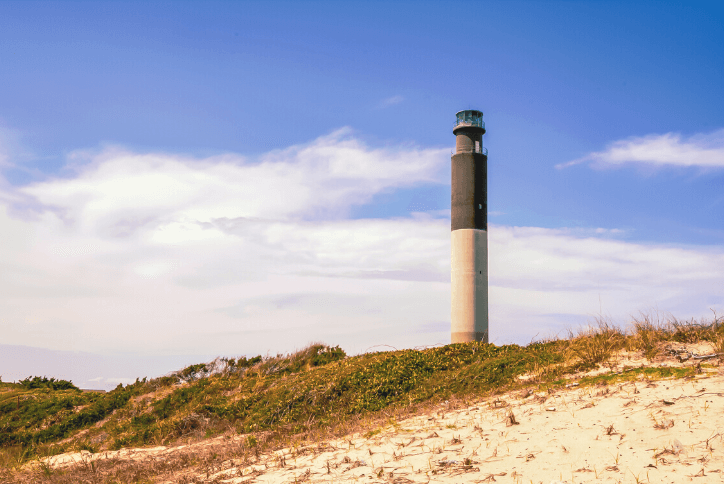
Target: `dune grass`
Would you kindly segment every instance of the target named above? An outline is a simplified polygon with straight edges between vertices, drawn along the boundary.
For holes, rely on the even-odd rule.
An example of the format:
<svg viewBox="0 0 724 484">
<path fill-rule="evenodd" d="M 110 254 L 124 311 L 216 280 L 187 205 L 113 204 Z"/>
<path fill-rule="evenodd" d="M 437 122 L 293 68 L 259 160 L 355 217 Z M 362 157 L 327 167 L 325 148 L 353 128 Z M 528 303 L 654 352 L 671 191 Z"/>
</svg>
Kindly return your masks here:
<svg viewBox="0 0 724 484">
<path fill-rule="evenodd" d="M 76 450 L 97 451 L 195 441 L 219 435 L 245 435 L 245 439 L 223 451 L 215 450 L 205 455 L 177 456 L 164 464 L 94 463 L 91 469 L 74 469 L 73 473 L 88 472 L 88 482 L 150 482 L 168 466 L 199 468 L 228 457 L 248 459 L 261 452 L 370 429 L 375 422 L 421 413 L 443 402 L 456 405 L 525 386 L 551 389 L 566 384 L 565 375 L 597 367 L 622 350 L 640 353 L 653 360 L 667 343 L 711 342 L 719 353 L 723 353 L 724 326 L 716 314 L 712 320 L 683 322 L 676 319 L 642 314 L 633 320 L 628 332 L 601 318 L 593 327 L 569 334 L 567 338 L 532 343 L 526 346 L 467 343 L 425 349 L 371 353 L 348 357 L 340 348 L 315 344 L 293 354 L 270 357 L 222 359 L 190 366 L 168 376 L 118 387 L 107 393 L 87 393 L 53 379 L 28 378 L 24 383 L 0 383 L 0 482 L 74 482 L 66 472 L 39 465 L 32 471 L 19 471 L 24 464 L 45 456 Z M 634 378 L 643 371 L 649 379 L 688 376 L 694 369 L 663 371 L 634 368 L 614 377 L 620 379 Z M 580 382 L 593 384 L 608 383 L 605 375 Z"/>
</svg>

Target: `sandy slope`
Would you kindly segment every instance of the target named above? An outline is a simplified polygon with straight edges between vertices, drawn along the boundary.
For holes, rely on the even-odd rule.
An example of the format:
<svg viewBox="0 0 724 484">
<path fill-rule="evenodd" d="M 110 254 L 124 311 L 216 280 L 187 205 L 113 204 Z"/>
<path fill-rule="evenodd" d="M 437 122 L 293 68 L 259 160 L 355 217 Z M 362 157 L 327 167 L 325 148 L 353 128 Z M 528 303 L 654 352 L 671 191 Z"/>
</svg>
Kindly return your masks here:
<svg viewBox="0 0 724 484">
<path fill-rule="evenodd" d="M 443 407 L 435 414 L 411 418 L 368 433 L 297 449 L 286 449 L 265 455 L 249 466 L 227 460 L 222 471 L 204 477 L 230 483 L 283 483 L 304 482 L 320 483 L 373 482 L 400 483 L 569 483 L 600 482 L 703 483 L 724 481 L 724 372 L 714 367 L 691 380 L 640 381 L 601 387 L 571 387 L 553 394 L 517 392 L 486 400 L 468 408 L 448 411 Z M 49 459 L 50 465 L 62 467 L 81 460 L 108 458 L 160 458 L 171 453 L 189 451 L 189 447 L 158 447 L 96 454 L 66 454 Z M 199 445 L 214 445 L 217 439 Z M 235 438 L 225 437 L 230 444 Z M 177 482 L 177 477 L 165 482 Z"/>
</svg>

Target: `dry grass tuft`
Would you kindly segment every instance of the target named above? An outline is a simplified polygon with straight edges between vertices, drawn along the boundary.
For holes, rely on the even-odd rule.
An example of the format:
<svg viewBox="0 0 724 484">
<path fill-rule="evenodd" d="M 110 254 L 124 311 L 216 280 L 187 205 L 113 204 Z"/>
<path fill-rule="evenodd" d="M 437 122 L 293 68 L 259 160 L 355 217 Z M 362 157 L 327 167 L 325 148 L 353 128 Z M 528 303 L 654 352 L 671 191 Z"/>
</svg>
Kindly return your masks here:
<svg viewBox="0 0 724 484">
<path fill-rule="evenodd" d="M 712 320 L 699 320 L 691 319 L 687 321 L 681 321 L 669 314 L 663 314 L 658 312 L 642 313 L 632 319 L 632 329 L 627 339 L 627 346 L 629 350 L 642 351 L 647 359 L 652 360 L 659 356 L 666 343 L 675 343 L 690 344 L 704 342 L 708 342 L 713 345 L 717 353 L 724 353 L 724 318 L 719 317 L 715 312 Z"/>
<path fill-rule="evenodd" d="M 724 319 L 715 313 L 712 320 L 694 320 L 682 321 L 670 315 L 656 311 L 648 313 L 642 312 L 632 318 L 627 332 L 620 328 L 608 318 L 598 317 L 592 325 L 575 333 L 570 330 L 567 340 L 568 359 L 578 359 L 581 369 L 592 368 L 608 362 L 614 354 L 622 350 L 639 351 L 648 359 L 652 360 L 660 356 L 668 343 L 690 344 L 708 342 L 714 346 L 716 353 L 724 354 Z"/>
<path fill-rule="evenodd" d="M 580 331 L 577 334 L 569 333 L 569 351 L 578 358 L 584 368 L 592 368 L 599 364 L 608 362 L 614 353 L 624 347 L 626 340 L 626 334 L 609 320 L 604 318 L 597 318 L 595 325 Z"/>
<path fill-rule="evenodd" d="M 629 339 L 629 349 L 642 351 L 645 357 L 650 360 L 656 357 L 658 352 L 659 343 L 664 340 L 667 330 L 667 325 L 656 312 L 655 317 L 641 312 L 639 316 L 632 318 L 632 333 Z"/>
</svg>

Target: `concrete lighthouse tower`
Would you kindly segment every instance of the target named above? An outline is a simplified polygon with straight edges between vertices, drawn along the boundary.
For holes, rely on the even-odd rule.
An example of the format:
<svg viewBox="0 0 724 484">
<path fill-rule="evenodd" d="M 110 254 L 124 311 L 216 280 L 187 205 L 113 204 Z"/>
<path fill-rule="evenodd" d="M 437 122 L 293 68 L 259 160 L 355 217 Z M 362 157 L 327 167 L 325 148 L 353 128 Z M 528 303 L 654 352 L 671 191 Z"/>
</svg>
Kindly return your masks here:
<svg viewBox="0 0 724 484">
<path fill-rule="evenodd" d="M 452 290 L 451 325 L 451 343 L 477 341 L 488 342 L 488 299 L 487 228 L 487 151 L 483 146 L 483 136 L 486 131 L 482 112 L 475 110 L 465 110 L 457 113 L 453 132 L 456 136 L 456 148 L 452 158 L 451 244 L 452 248 L 451 282 Z"/>
</svg>

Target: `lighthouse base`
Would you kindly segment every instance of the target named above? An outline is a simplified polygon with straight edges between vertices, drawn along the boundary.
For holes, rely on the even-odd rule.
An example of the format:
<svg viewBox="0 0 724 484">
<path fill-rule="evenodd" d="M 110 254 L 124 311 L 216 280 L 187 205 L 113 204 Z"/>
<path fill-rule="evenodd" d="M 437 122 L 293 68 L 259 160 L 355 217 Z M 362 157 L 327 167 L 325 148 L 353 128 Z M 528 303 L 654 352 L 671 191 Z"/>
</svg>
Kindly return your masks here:
<svg viewBox="0 0 724 484">
<path fill-rule="evenodd" d="M 487 332 L 452 332 L 451 335 L 451 343 L 464 343 L 473 341 L 477 341 L 487 343 L 488 341 L 488 336 Z"/>
<path fill-rule="evenodd" d="M 475 341 L 488 342 L 488 278 L 487 255 L 487 231 L 478 229 L 458 229 L 451 232 L 452 259 L 451 286 L 451 341 L 455 343 Z"/>
</svg>

